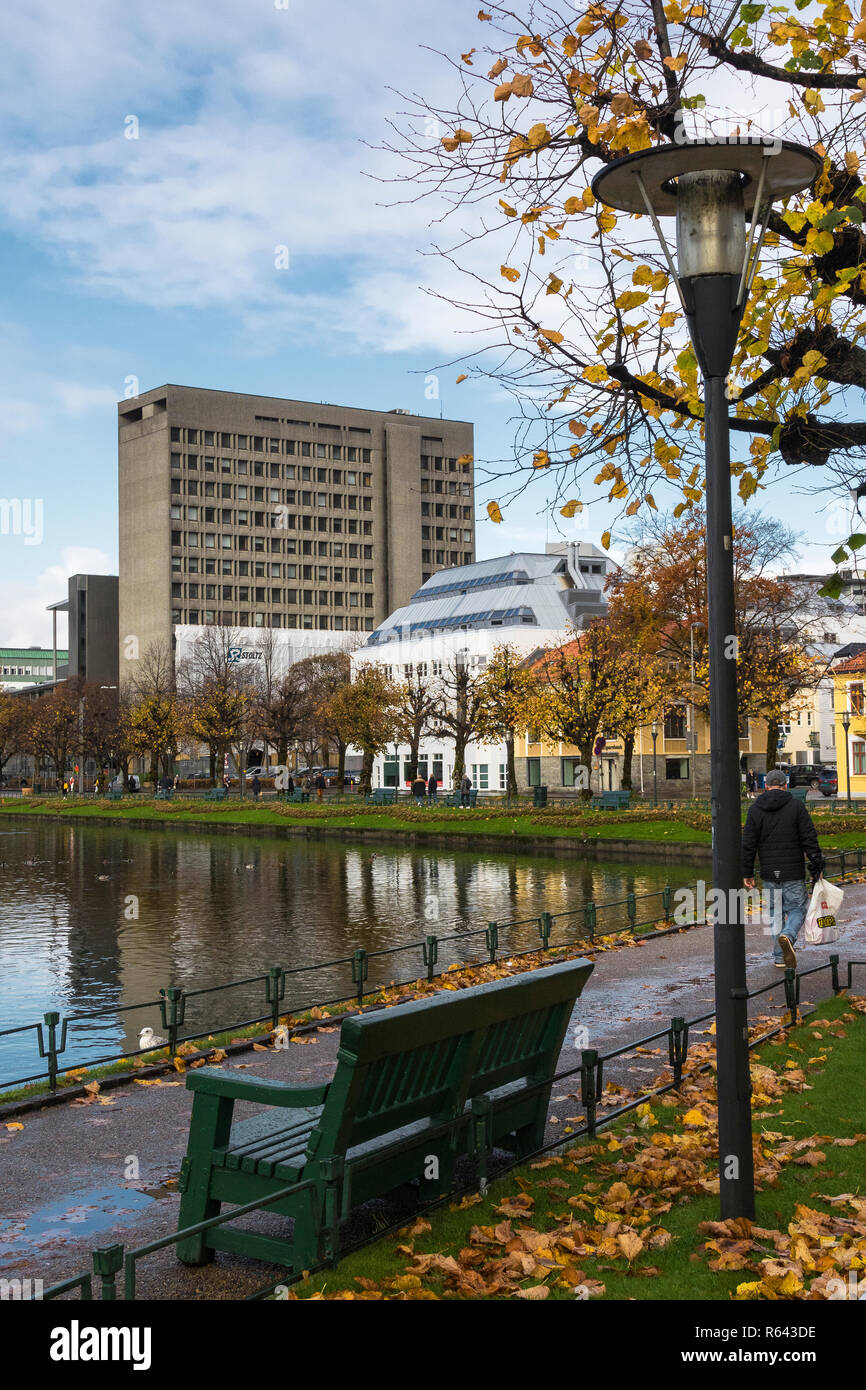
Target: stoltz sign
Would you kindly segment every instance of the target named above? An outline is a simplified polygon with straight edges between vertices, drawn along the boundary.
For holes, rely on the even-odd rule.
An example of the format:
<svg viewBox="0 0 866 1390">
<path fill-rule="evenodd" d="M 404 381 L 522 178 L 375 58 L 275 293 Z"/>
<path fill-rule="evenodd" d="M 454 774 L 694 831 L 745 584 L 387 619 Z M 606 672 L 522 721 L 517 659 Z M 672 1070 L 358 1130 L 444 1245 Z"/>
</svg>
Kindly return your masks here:
<svg viewBox="0 0 866 1390">
<path fill-rule="evenodd" d="M 246 649 L 239 647 L 230 647 L 228 650 L 228 662 L 231 664 L 247 661 L 257 661 L 262 659 L 263 655 L 261 649 L 257 648 Z"/>
</svg>

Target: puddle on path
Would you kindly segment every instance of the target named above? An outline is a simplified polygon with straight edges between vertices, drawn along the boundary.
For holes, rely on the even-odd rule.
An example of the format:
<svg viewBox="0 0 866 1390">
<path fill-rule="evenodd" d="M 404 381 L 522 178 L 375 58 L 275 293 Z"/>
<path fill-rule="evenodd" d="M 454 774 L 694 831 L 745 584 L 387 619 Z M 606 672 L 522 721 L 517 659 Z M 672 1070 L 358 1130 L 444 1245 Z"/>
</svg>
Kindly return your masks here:
<svg viewBox="0 0 866 1390">
<path fill-rule="evenodd" d="M 19 1261 L 34 1250 L 38 1250 L 53 1242 L 61 1243 L 96 1234 L 115 1225 L 120 1218 L 151 1206 L 154 1201 L 170 1194 L 167 1189 L 153 1188 L 142 1190 L 131 1187 L 107 1185 L 71 1193 L 56 1201 L 49 1203 L 30 1214 L 13 1215 L 0 1220 L 0 1267 Z"/>
</svg>

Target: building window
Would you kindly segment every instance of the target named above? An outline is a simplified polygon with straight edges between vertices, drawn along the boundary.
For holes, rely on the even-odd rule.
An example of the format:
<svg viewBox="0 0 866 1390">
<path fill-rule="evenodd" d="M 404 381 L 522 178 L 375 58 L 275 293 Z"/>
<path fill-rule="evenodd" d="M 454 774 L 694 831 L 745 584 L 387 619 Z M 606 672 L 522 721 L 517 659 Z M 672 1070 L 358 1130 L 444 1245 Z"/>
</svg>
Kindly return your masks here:
<svg viewBox="0 0 866 1390">
<path fill-rule="evenodd" d="M 666 711 L 664 719 L 664 739 L 684 739 L 686 735 L 686 714 L 684 708 L 676 707 Z"/>
<path fill-rule="evenodd" d="M 866 711 L 866 701 L 864 701 L 864 685 L 861 681 L 848 684 L 848 710 L 854 714 L 861 715 Z"/>
<path fill-rule="evenodd" d="M 480 764 L 478 765 L 472 765 L 472 780 L 476 789 L 481 790 L 488 790 L 488 778 L 489 764 Z"/>
<path fill-rule="evenodd" d="M 859 740 L 852 740 L 851 747 L 852 765 L 851 770 L 853 775 L 863 775 L 866 771 L 866 742 Z"/>
<path fill-rule="evenodd" d="M 688 758 L 666 758 L 665 763 L 665 778 L 668 780 L 688 780 L 690 775 Z"/>
<path fill-rule="evenodd" d="M 585 776 L 581 771 L 583 765 L 578 757 L 562 757 L 561 762 L 561 783 L 563 787 L 580 787 L 585 785 Z"/>
<path fill-rule="evenodd" d="M 527 772 L 527 781 L 529 786 L 533 787 L 541 785 L 541 762 L 540 758 L 526 758 Z"/>
</svg>

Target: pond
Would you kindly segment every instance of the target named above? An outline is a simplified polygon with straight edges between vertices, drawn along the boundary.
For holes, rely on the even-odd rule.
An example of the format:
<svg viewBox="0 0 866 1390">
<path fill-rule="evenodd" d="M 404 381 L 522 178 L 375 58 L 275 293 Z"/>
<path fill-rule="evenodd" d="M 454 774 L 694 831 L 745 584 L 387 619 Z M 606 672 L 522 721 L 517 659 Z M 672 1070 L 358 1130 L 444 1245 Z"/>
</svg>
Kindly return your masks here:
<svg viewBox="0 0 866 1390">
<path fill-rule="evenodd" d="M 263 977 L 273 965 L 303 973 L 288 976 L 282 1012 L 353 995 L 351 957 L 359 947 L 373 954 L 420 942 L 428 934 L 457 939 L 440 942 L 438 967 L 485 957 L 483 929 L 487 923 L 536 919 L 540 912 L 577 914 L 554 922 L 553 945 L 583 935 L 583 905 L 623 899 L 628 892 L 655 895 L 638 903 L 638 922 L 661 916 L 661 887 L 694 882 L 698 867 L 590 861 L 578 857 L 414 849 L 262 837 L 98 827 L 40 822 L 0 830 L 0 1031 L 38 1022 L 51 1009 L 70 1021 L 62 1069 L 136 1049 L 139 1030 L 147 1024 L 160 1034 L 159 989 L 173 984 L 191 992 L 247 980 L 228 989 L 189 998 L 182 1036 L 231 1027 L 269 1013 Z M 0 1038 L 0 1087 L 42 1072 L 34 1029 Z M 367 988 L 424 974 L 421 947 L 370 956 Z M 500 933 L 500 953 L 530 948 L 539 941 L 536 920 Z M 598 931 L 627 925 L 626 908 L 598 908 Z"/>
</svg>

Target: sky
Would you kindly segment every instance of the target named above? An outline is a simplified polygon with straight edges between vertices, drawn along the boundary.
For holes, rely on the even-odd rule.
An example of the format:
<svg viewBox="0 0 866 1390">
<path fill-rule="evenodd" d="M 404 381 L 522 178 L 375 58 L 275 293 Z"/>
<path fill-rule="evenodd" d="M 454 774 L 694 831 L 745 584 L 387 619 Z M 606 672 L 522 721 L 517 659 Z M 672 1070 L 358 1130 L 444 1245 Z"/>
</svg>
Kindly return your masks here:
<svg viewBox="0 0 866 1390">
<path fill-rule="evenodd" d="M 116 401 L 167 382 L 387 410 L 397 407 L 475 422 L 477 466 L 508 454 L 513 434 L 508 400 L 492 381 L 456 382 L 454 362 L 472 341 L 465 316 L 424 291 L 448 292 L 450 271 L 430 253 L 438 207 L 421 201 L 394 206 L 393 159 L 377 149 L 401 103 L 395 88 L 450 102 L 455 77 L 438 53 L 458 54 L 487 39 L 476 22 L 477 4 L 446 0 L 425 8 L 384 0 L 372 6 L 333 0 L 326 13 L 303 0 L 81 0 L 74 6 L 31 0 L 4 17 L 4 83 L 0 93 L 0 252 L 4 268 L 0 328 L 0 497 L 10 504 L 0 515 L 0 645 L 51 643 L 47 604 L 65 597 L 68 574 L 117 572 Z M 564 538 L 598 541 L 614 514 L 600 502 L 557 531 L 540 486 L 490 523 L 483 489 L 478 498 L 477 555 L 483 558 Z M 830 552 L 847 531 L 844 516 L 816 521 L 813 502 L 785 475 L 763 504 L 803 536 L 803 567 L 828 568 Z M 437 378 L 438 400 L 429 399 L 431 373 Z"/>
</svg>

